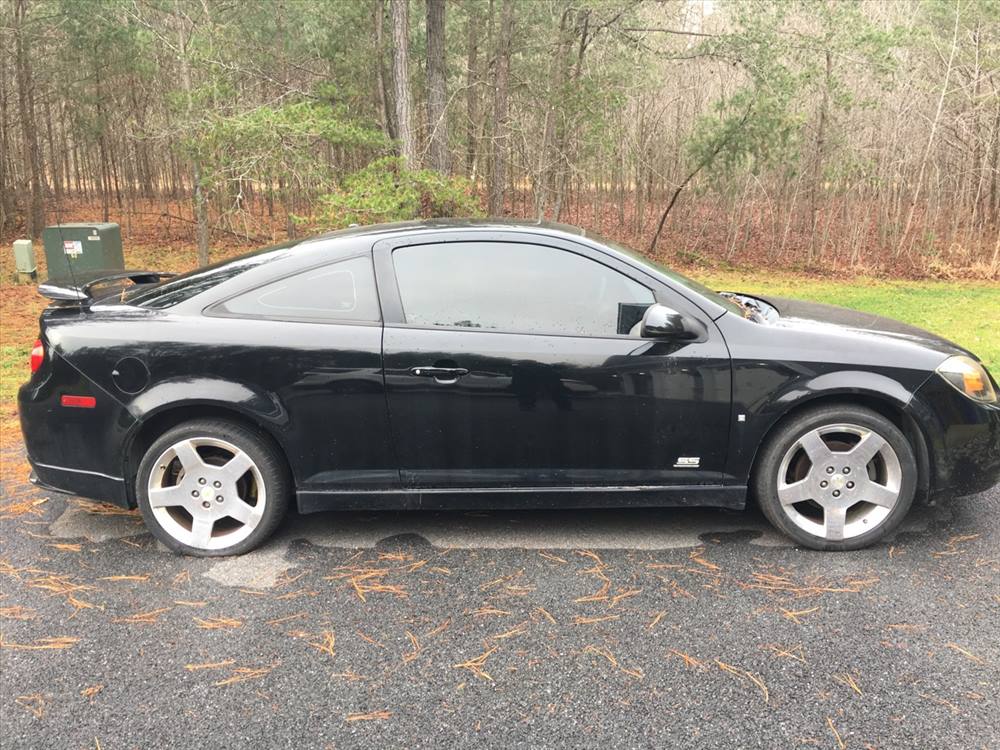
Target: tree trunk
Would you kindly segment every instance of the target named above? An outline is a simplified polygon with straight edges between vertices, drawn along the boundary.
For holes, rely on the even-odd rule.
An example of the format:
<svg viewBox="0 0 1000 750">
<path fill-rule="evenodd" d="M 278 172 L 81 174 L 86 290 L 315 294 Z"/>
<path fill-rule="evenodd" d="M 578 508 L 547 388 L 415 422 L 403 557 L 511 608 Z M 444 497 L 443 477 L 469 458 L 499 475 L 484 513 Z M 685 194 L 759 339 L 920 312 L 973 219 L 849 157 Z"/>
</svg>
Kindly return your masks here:
<svg viewBox="0 0 1000 750">
<path fill-rule="evenodd" d="M 198 263 L 203 266 L 209 263 L 209 233 L 207 200 L 203 190 L 201 165 L 197 156 L 193 155 L 191 159 L 191 174 L 193 186 L 193 203 L 197 229 Z M 188 125 L 194 122 L 194 104 L 188 48 L 189 36 L 185 27 L 186 21 L 181 13 L 177 17 L 182 89 L 186 96 L 186 116 Z"/>
<path fill-rule="evenodd" d="M 500 31 L 497 43 L 493 109 L 494 131 L 491 141 L 492 161 L 493 166 L 490 180 L 488 208 L 490 215 L 497 216 L 503 214 L 507 182 L 507 176 L 509 157 L 509 135 L 508 130 L 510 61 L 513 30 L 513 0 L 503 0 Z"/>
<path fill-rule="evenodd" d="M 391 104 L 390 89 L 384 63 L 384 0 L 377 0 L 374 11 L 377 77 L 377 96 L 381 125 L 392 141 L 398 138 L 398 132 L 395 120 L 393 108 Z"/>
<path fill-rule="evenodd" d="M 393 78 L 395 93 L 395 110 L 402 157 L 408 168 L 418 167 L 415 136 L 412 125 L 408 67 L 408 0 L 390 0 L 393 43 Z"/>
<path fill-rule="evenodd" d="M 829 95 L 832 75 L 832 54 L 828 49 L 825 54 L 825 73 L 824 86 L 819 113 L 811 178 L 810 193 L 810 243 L 807 261 L 810 265 L 818 255 L 816 246 L 819 208 L 818 199 L 822 175 L 828 114 Z"/>
<path fill-rule="evenodd" d="M 428 122 L 430 167 L 446 175 L 449 171 L 450 152 L 448 146 L 448 132 L 446 115 L 447 97 L 447 77 L 445 51 L 445 0 L 427 0 L 427 116 Z"/>
<path fill-rule="evenodd" d="M 468 15 L 467 30 L 468 38 L 466 84 L 467 127 L 466 162 L 466 175 L 474 179 L 477 148 L 477 122 L 478 116 L 476 84 L 476 72 L 478 39 L 475 13 L 470 11 Z"/>
<path fill-rule="evenodd" d="M 24 174 L 30 196 L 30 204 L 25 214 L 26 233 L 33 238 L 38 238 L 45 224 L 44 190 L 41 159 L 37 134 L 37 124 L 35 118 L 32 74 L 23 24 L 27 13 L 27 0 L 16 0 L 14 17 L 15 49 L 15 64 L 22 135 L 24 144 Z"/>
</svg>

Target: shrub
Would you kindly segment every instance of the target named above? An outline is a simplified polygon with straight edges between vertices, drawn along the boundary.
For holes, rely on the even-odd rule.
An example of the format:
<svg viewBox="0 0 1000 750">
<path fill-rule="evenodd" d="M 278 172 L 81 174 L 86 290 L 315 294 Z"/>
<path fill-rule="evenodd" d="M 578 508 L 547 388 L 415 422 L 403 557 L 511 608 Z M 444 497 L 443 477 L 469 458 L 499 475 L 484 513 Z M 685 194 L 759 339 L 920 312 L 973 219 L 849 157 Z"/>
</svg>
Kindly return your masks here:
<svg viewBox="0 0 1000 750">
<path fill-rule="evenodd" d="M 479 199 L 468 180 L 460 177 L 450 177 L 431 170 L 411 170 L 406 168 L 402 159 L 395 157 L 386 157 L 374 161 L 364 168 L 346 177 L 338 192 L 319 197 L 316 222 L 319 227 L 329 229 L 346 227 L 352 224 L 368 224 L 417 219 L 479 216 L 483 214 Z"/>
</svg>

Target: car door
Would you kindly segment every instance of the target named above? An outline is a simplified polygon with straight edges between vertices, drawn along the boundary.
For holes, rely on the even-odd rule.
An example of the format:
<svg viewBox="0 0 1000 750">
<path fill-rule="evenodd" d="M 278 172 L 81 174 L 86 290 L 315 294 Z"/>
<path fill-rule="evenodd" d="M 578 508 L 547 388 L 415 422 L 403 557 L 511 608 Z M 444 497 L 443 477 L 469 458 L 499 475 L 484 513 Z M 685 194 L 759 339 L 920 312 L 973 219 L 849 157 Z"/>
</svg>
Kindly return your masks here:
<svg viewBox="0 0 1000 750">
<path fill-rule="evenodd" d="M 543 235 L 466 233 L 385 240 L 375 245 L 376 268 L 384 319 L 383 362 L 393 444 L 404 485 L 418 488 L 623 487 L 721 483 L 730 419 L 730 366 L 726 346 L 710 318 L 702 316 L 709 332 L 701 342 L 669 343 L 640 339 L 634 330 L 645 308 L 657 300 L 692 314 L 698 310 L 636 269 L 592 248 Z"/>
</svg>

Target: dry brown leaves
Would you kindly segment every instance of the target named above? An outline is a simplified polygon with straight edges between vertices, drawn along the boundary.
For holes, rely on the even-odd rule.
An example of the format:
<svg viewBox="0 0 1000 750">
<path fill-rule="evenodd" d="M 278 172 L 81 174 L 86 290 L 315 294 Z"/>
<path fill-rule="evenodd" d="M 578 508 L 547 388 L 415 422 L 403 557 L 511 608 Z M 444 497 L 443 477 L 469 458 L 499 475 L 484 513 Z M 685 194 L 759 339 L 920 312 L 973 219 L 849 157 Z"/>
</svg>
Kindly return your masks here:
<svg viewBox="0 0 1000 750">
<path fill-rule="evenodd" d="M 93 515 L 116 516 L 124 516 L 139 519 L 139 511 L 132 509 L 128 509 L 108 503 L 98 502 L 80 499 L 75 499 L 70 501 L 83 511 Z"/>
<path fill-rule="evenodd" d="M 483 669 L 490 656 L 498 650 L 499 646 L 494 646 L 478 656 L 461 663 L 453 665 L 453 668 L 466 669 L 482 679 L 493 682 L 492 676 Z"/>
<path fill-rule="evenodd" d="M 980 664 L 985 663 L 983 659 L 955 643 L 946 643 L 945 646 L 961 654 L 971 661 Z"/>
<path fill-rule="evenodd" d="M 192 617 L 193 620 L 199 628 L 212 630 L 225 629 L 233 629 L 243 627 L 243 622 L 237 619 L 221 617 L 211 618 L 204 618 Z"/>
<path fill-rule="evenodd" d="M 836 728 L 831 717 L 827 717 L 827 723 L 830 729 L 834 736 L 838 749 L 839 750 L 846 750 L 846 745 L 843 740 L 840 734 Z"/>
<path fill-rule="evenodd" d="M 42 650 L 61 650 L 70 648 L 78 642 L 81 638 L 67 636 L 45 637 L 37 639 L 31 643 L 17 643 L 6 641 L 0 634 L 0 649 L 37 651 Z"/>
<path fill-rule="evenodd" d="M 172 609 L 170 606 L 158 609 L 136 613 L 125 617 L 118 618 L 114 618 L 113 622 L 119 623 L 136 624 L 151 624 L 156 623 L 161 616 Z"/>
<path fill-rule="evenodd" d="M 12 605 L 14 606 L 0 607 L 0 619 L 5 619 L 20 620 L 24 621 L 33 619 L 38 615 L 34 609 L 18 605 Z"/>
<path fill-rule="evenodd" d="M 931 555 L 936 558 L 940 558 L 963 554 L 965 550 L 961 549 L 960 545 L 966 542 L 979 538 L 980 534 L 971 534 L 967 535 L 953 535 L 946 541 L 944 550 L 931 551 Z"/>
<path fill-rule="evenodd" d="M 307 645 L 333 658 L 336 654 L 335 647 L 336 641 L 335 634 L 331 631 L 323 631 L 319 640 L 307 641 Z"/>
<path fill-rule="evenodd" d="M 46 704 L 44 697 L 40 694 L 35 694 L 18 696 L 14 702 L 27 710 L 39 719 L 43 717 Z"/>
<path fill-rule="evenodd" d="M 818 611 L 822 608 L 818 607 L 813 607 L 805 610 L 792 611 L 782 608 L 781 611 L 784 617 L 800 625 L 803 623 L 801 618 Z"/>
<path fill-rule="evenodd" d="M 715 662 L 721 670 L 745 679 L 757 686 L 762 692 L 765 703 L 769 703 L 769 691 L 763 680 L 758 676 L 748 671 L 743 669 L 716 659 Z"/>
<path fill-rule="evenodd" d="M 385 581 L 395 570 L 391 568 L 350 568 L 342 572 L 325 578 L 327 580 L 345 580 L 362 602 L 367 602 L 367 595 L 374 593 L 381 593 L 390 594 L 400 598 L 405 598 L 409 594 L 398 584 L 389 583 Z"/>
<path fill-rule="evenodd" d="M 272 671 L 279 665 L 276 663 L 268 666 L 256 667 L 241 667 L 234 670 L 230 677 L 214 682 L 213 686 L 219 687 L 233 684 L 249 680 L 254 680 L 262 678 Z"/>
<path fill-rule="evenodd" d="M 185 665 L 185 669 L 188 671 L 198 671 L 208 669 L 215 669 L 227 667 L 235 663 L 233 659 L 230 659 L 218 662 L 213 662 L 190 664 Z"/>
<path fill-rule="evenodd" d="M 832 679 L 846 686 L 859 696 L 863 695 L 861 689 L 857 682 L 856 677 L 850 673 L 843 673 L 839 674 L 834 674 Z"/>
<path fill-rule="evenodd" d="M 27 499 L 0 505 L 0 520 L 8 520 L 21 517 L 25 515 L 41 516 L 43 512 L 42 505 L 48 502 L 48 497 L 42 498 Z"/>
<path fill-rule="evenodd" d="M 759 590 L 791 595 L 792 598 L 802 598 L 815 596 L 828 593 L 859 593 L 864 589 L 878 583 L 880 579 L 876 577 L 864 578 L 848 578 L 839 583 L 831 583 L 820 577 L 807 577 L 799 581 L 791 573 L 777 574 L 755 571 L 749 582 L 738 582 L 741 588 Z"/>
<path fill-rule="evenodd" d="M 615 656 L 605 647 L 600 647 L 593 644 L 590 644 L 583 648 L 583 653 L 590 654 L 604 658 L 612 667 L 636 679 L 644 679 L 644 672 L 640 669 L 629 669 L 621 666 Z"/>
<path fill-rule="evenodd" d="M 361 721 L 388 720 L 393 714 L 387 710 L 381 710 L 367 713 L 356 713 L 350 714 L 345 718 L 345 722 L 349 723 Z"/>
</svg>

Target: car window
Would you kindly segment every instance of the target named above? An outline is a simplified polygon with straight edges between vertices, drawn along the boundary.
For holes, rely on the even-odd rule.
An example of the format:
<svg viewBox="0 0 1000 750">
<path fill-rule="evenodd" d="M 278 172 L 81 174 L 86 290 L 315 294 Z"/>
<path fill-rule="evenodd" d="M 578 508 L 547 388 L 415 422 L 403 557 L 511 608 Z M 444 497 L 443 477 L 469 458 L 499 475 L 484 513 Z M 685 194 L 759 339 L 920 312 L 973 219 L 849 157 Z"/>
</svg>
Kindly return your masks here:
<svg viewBox="0 0 1000 750">
<path fill-rule="evenodd" d="M 217 305 L 216 309 L 225 313 L 258 317 L 300 319 L 330 321 L 379 321 L 380 314 L 371 261 L 368 257 L 358 257 L 290 276 L 254 289 Z"/>
<path fill-rule="evenodd" d="M 497 242 L 471 242 L 412 246 L 395 249 L 392 257 L 406 322 L 415 325 L 457 327 L 529 333 L 555 333 L 586 336 L 628 335 L 654 298 L 649 288 L 602 264 L 572 252 L 541 245 Z"/>
<path fill-rule="evenodd" d="M 264 248 L 242 256 L 221 261 L 169 279 L 153 286 L 141 285 L 127 291 L 123 297 L 124 301 L 140 306 L 161 309 L 172 307 L 237 276 L 248 270 L 285 257 L 292 246 L 296 245 L 300 241 L 292 241 L 283 244 Z"/>
</svg>

